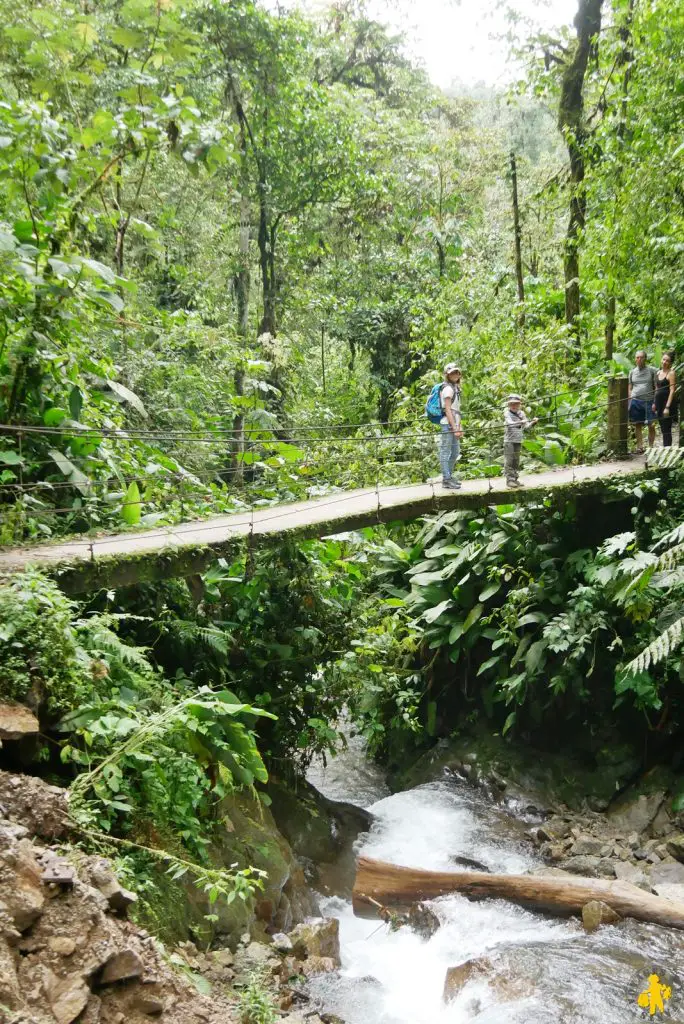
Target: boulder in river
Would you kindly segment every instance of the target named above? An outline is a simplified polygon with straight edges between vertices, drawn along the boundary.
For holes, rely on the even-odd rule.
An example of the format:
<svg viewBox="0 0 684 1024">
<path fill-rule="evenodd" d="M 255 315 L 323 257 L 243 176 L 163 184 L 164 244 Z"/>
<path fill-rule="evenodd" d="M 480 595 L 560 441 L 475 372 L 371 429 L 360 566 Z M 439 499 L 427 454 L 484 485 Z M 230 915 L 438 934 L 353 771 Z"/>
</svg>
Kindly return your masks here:
<svg viewBox="0 0 684 1024">
<path fill-rule="evenodd" d="M 457 997 L 470 981 L 485 981 L 493 992 L 497 1002 L 504 1003 L 526 998 L 534 994 L 535 988 L 530 979 L 517 977 L 513 972 L 513 964 L 507 961 L 500 961 L 488 956 L 483 956 L 466 961 L 448 970 L 445 979 L 443 998 L 444 1002 L 448 1003 Z"/>
<path fill-rule="evenodd" d="M 336 966 L 340 966 L 339 920 L 335 918 L 315 918 L 298 925 L 289 935 L 295 953 L 301 957 L 319 957 L 332 959 Z"/>
<path fill-rule="evenodd" d="M 621 920 L 620 915 L 615 912 L 611 907 L 602 901 L 597 900 L 593 900 L 586 903 L 582 909 L 582 921 L 585 931 L 589 933 L 596 931 L 603 924 L 613 924 L 617 923 Z"/>
<path fill-rule="evenodd" d="M 439 917 L 424 903 L 414 903 L 411 908 L 406 920 L 409 927 L 417 934 L 426 940 L 432 937 L 439 929 L 441 925 Z"/>
<path fill-rule="evenodd" d="M 666 843 L 666 848 L 669 854 L 674 857 L 677 861 L 684 862 L 684 834 L 677 834 L 679 835 L 670 836 Z"/>
</svg>

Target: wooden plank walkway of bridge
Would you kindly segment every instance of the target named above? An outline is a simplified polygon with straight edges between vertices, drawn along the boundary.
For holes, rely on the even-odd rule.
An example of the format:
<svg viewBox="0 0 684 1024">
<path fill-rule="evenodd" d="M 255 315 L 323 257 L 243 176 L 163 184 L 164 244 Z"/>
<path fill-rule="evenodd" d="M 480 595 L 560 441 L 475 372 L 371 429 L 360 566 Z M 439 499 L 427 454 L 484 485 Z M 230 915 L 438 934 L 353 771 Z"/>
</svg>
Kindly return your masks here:
<svg viewBox="0 0 684 1024">
<path fill-rule="evenodd" d="M 524 489 L 508 490 L 502 478 L 466 480 L 459 491 L 444 490 L 439 483 L 382 487 L 335 493 L 318 499 L 274 506 L 166 527 L 10 549 L 0 552 L 0 580 L 34 565 L 56 575 L 67 592 L 78 593 L 101 587 L 119 586 L 200 572 L 215 558 L 234 554 L 238 542 L 251 535 L 254 544 L 275 537 L 314 538 L 452 509 L 474 509 L 497 504 L 527 503 L 541 500 L 546 494 L 557 493 L 558 497 L 600 492 L 610 482 L 647 474 L 644 459 L 632 460 L 558 469 L 523 477 Z"/>
</svg>

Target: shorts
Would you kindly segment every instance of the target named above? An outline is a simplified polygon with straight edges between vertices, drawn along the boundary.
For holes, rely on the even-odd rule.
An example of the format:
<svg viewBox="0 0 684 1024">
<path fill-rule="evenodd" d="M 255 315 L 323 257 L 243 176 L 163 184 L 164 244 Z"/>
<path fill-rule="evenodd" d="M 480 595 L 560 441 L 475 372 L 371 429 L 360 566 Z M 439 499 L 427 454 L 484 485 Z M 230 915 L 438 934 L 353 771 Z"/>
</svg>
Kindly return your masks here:
<svg viewBox="0 0 684 1024">
<path fill-rule="evenodd" d="M 654 422 L 657 418 L 657 414 L 652 410 L 652 401 L 647 402 L 646 400 L 632 398 L 629 403 L 629 421 L 632 423 L 637 423 L 641 424 Z"/>
</svg>

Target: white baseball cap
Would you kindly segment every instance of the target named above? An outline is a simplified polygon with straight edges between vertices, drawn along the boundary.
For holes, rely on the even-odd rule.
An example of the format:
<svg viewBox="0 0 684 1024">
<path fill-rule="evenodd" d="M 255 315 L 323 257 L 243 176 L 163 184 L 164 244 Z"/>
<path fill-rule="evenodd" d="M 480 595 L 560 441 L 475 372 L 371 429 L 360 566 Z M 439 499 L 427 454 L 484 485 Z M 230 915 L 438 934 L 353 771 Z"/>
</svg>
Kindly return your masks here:
<svg viewBox="0 0 684 1024">
<path fill-rule="evenodd" d="M 512 394 L 507 397 L 506 403 L 509 404 L 518 402 L 522 402 L 521 396 L 516 394 Z"/>
<path fill-rule="evenodd" d="M 461 368 L 457 364 L 452 362 L 447 364 L 444 368 L 444 374 L 448 375 L 454 372 L 462 373 Z"/>
</svg>

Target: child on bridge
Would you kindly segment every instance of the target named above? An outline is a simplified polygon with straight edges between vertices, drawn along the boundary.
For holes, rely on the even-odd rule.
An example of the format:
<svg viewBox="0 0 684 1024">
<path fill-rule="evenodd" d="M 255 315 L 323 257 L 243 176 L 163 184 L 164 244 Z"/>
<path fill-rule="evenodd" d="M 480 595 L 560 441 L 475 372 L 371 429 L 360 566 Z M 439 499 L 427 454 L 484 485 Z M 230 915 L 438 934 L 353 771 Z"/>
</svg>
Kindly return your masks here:
<svg viewBox="0 0 684 1024">
<path fill-rule="evenodd" d="M 524 486 L 519 479 L 520 454 L 524 430 L 539 422 L 537 417 L 529 421 L 521 409 L 521 397 L 515 393 L 508 396 L 504 417 L 505 432 L 504 437 L 504 472 L 507 485 L 510 489 Z"/>
</svg>

